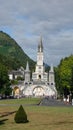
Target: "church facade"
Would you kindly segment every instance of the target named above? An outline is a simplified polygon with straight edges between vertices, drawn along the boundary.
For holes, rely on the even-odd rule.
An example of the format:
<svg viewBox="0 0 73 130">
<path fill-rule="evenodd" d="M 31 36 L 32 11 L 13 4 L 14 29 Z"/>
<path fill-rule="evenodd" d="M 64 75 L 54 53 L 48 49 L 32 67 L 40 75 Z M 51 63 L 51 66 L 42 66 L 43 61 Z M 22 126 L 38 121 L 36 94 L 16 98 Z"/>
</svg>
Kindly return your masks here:
<svg viewBox="0 0 73 130">
<path fill-rule="evenodd" d="M 19 96 L 22 95 L 27 97 L 31 96 L 31 97 L 35 96 L 33 97 L 38 97 L 47 96 L 56 98 L 57 96 L 57 91 L 55 85 L 55 79 L 53 66 L 51 64 L 49 72 L 46 72 L 45 70 L 44 59 L 43 46 L 42 39 L 40 39 L 40 41 L 38 45 L 37 56 L 37 60 L 35 70 L 32 74 L 32 79 L 30 79 L 30 72 L 29 65 L 28 61 L 26 67 L 25 71 L 23 68 L 24 73 L 23 71 L 24 75 L 24 81 L 15 86 L 16 85 L 12 85 L 12 88 L 15 96 Z"/>
</svg>

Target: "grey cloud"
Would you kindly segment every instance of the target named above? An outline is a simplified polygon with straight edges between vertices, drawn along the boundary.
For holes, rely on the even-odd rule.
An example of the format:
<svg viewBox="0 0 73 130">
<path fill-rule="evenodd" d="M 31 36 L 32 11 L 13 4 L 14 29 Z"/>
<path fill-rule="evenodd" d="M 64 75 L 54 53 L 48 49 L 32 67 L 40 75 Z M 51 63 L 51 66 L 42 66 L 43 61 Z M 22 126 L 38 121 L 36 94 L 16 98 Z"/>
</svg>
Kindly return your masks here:
<svg viewBox="0 0 73 130">
<path fill-rule="evenodd" d="M 36 60 L 36 56 L 35 51 L 37 52 L 37 43 L 38 45 L 40 35 L 42 35 L 43 38 L 44 52 L 46 59 L 45 57 L 45 62 L 49 63 L 47 64 L 52 64 L 49 62 L 53 62 L 53 64 L 57 65 L 62 57 L 64 57 L 70 55 L 73 51 L 72 52 L 73 44 L 73 0 L 29 0 L 0 0 L 0 27 L 2 30 L 2 27 L 8 27 L 10 28 L 12 32 L 10 35 L 12 34 L 12 36 L 18 43 L 23 49 L 31 58 Z"/>
</svg>

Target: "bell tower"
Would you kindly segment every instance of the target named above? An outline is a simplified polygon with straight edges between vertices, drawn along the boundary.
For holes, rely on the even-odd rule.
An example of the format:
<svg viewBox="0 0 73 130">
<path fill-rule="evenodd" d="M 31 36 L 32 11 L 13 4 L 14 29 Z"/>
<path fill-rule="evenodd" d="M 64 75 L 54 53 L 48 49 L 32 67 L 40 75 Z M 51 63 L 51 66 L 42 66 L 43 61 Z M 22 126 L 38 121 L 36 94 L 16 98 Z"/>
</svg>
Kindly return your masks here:
<svg viewBox="0 0 73 130">
<path fill-rule="evenodd" d="M 40 38 L 40 41 L 38 45 L 37 56 L 37 61 L 35 71 L 32 75 L 32 79 L 34 80 L 47 81 L 47 73 L 45 72 L 44 59 L 43 61 L 44 58 L 43 53 L 43 49 L 42 38 Z"/>
</svg>

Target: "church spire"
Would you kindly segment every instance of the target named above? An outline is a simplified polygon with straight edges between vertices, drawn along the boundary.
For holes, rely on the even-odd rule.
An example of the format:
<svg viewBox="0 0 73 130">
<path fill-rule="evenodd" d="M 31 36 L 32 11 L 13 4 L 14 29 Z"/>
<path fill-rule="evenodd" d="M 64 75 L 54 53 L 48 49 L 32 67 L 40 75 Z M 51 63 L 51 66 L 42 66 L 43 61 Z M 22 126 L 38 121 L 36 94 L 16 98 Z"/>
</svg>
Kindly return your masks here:
<svg viewBox="0 0 73 130">
<path fill-rule="evenodd" d="M 38 52 L 43 52 L 43 46 L 42 41 L 42 37 L 40 37 L 40 41 L 38 45 Z"/>
</svg>

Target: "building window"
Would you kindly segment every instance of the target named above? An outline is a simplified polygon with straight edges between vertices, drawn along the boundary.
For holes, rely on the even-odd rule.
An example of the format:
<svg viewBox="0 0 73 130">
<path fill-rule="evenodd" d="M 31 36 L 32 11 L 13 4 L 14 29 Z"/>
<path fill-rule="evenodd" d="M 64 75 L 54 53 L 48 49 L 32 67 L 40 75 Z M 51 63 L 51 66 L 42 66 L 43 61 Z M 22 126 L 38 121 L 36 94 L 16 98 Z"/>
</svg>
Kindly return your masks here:
<svg viewBox="0 0 73 130">
<path fill-rule="evenodd" d="M 41 79 L 41 75 L 39 75 L 39 79 Z"/>
</svg>

